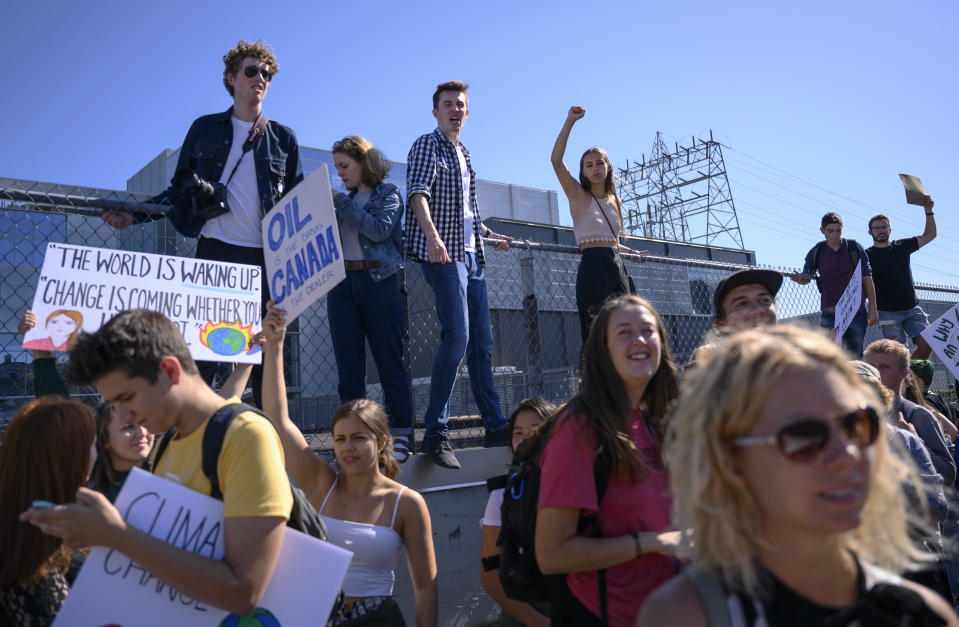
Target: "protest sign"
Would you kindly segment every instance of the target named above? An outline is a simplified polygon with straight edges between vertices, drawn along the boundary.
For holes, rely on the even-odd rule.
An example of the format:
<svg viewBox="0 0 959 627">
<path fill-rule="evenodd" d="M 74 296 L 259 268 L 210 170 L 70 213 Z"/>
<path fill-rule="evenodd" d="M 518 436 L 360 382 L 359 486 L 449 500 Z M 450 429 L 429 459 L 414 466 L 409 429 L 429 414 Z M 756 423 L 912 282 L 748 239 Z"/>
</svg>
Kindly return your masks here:
<svg viewBox="0 0 959 627">
<path fill-rule="evenodd" d="M 923 206 L 926 193 L 920 179 L 917 177 L 905 174 L 899 174 L 905 190 L 907 204 Z"/>
<path fill-rule="evenodd" d="M 174 322 L 189 345 L 191 354 L 197 360 L 260 363 L 262 358 L 260 348 L 251 344 L 252 337 L 261 328 L 261 269 L 257 266 L 57 243 L 48 243 L 32 307 L 38 318 L 38 325 L 25 335 L 23 348 L 66 352 L 80 330 L 93 332 L 118 312 L 126 309 L 143 308 L 162 313 Z"/>
<path fill-rule="evenodd" d="M 842 338 L 855 316 L 858 312 L 862 302 L 862 263 L 860 260 L 847 286 L 835 307 L 834 329 L 835 333 L 834 340 L 838 346 L 842 343 Z"/>
<path fill-rule="evenodd" d="M 158 579 L 146 569 L 117 551 L 95 546 L 87 557 L 55 622 L 53 627 L 114 625 L 129 627 L 216 627 L 222 625 L 243 625 L 271 627 L 290 627 L 322 625 L 332 608 L 352 556 L 350 552 L 292 529 L 285 528 L 283 543 L 272 578 L 255 611 L 243 618 L 191 598 Z M 223 559 L 223 502 L 138 469 L 132 469 L 116 501 L 118 511 L 130 525 L 179 548 L 213 559 Z"/>
<path fill-rule="evenodd" d="M 270 292 L 278 307 L 285 310 L 288 323 L 345 278 L 344 261 L 342 257 L 338 226 L 334 210 L 327 169 L 324 164 L 287 193 L 262 220 L 263 246 Z"/>
<path fill-rule="evenodd" d="M 954 378 L 959 379 L 959 303 L 957 303 L 928 327 L 922 331 L 921 335 L 948 369 Z"/>
</svg>

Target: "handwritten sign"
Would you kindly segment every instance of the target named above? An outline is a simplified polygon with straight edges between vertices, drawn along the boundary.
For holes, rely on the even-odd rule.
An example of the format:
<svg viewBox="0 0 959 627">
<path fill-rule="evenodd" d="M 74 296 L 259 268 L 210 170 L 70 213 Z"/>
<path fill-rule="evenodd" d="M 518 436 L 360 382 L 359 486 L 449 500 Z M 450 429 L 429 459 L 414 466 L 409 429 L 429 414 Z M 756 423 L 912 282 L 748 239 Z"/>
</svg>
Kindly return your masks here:
<svg viewBox="0 0 959 627">
<path fill-rule="evenodd" d="M 926 194 L 921 181 L 918 177 L 900 173 L 899 175 L 904 187 L 907 204 L 911 204 L 920 206 L 924 206 L 924 201 Z"/>
<path fill-rule="evenodd" d="M 64 352 L 69 349 L 80 330 L 94 332 L 115 314 L 126 309 L 143 308 L 163 313 L 178 327 L 190 348 L 191 355 L 197 360 L 260 363 L 262 355 L 258 346 L 253 346 L 251 340 L 261 327 L 261 270 L 258 266 L 55 243 L 48 243 L 32 307 L 38 318 L 38 325 L 25 335 L 23 348 Z"/>
<path fill-rule="evenodd" d="M 959 379 L 959 302 L 922 331 L 921 335 L 927 342 L 935 353 L 946 366 L 954 378 Z"/>
<path fill-rule="evenodd" d="M 290 627 L 322 625 L 331 610 L 352 556 L 351 552 L 286 527 L 282 546 L 273 576 L 255 612 L 242 617 L 191 598 L 157 578 L 146 569 L 119 552 L 96 546 L 87 557 L 55 622 L 54 627 L 80 625 L 113 625 L 129 627 L 198 627 L 226 625 L 277 626 Z M 222 502 L 141 470 L 135 468 L 128 477 L 116 501 L 117 509 L 129 524 L 176 547 L 213 559 L 222 559 L 224 554 L 224 523 Z"/>
<path fill-rule="evenodd" d="M 862 303 L 862 264 L 860 260 L 847 286 L 835 307 L 834 329 L 835 333 L 834 339 L 837 345 L 841 344 L 843 336 L 859 310 Z"/>
<path fill-rule="evenodd" d="M 346 277 L 338 228 L 333 205 L 327 168 L 323 165 L 295 187 L 264 217 L 262 222 L 263 246 L 271 295 L 279 307 L 286 311 L 286 320 L 290 322 Z"/>
</svg>

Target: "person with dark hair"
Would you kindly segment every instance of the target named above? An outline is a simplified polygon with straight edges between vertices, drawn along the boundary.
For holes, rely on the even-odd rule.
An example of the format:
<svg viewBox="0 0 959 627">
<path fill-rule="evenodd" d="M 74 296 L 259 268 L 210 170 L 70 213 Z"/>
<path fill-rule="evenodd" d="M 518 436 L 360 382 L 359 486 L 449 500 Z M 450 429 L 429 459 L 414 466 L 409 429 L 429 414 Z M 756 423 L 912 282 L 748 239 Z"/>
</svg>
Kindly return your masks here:
<svg viewBox="0 0 959 627">
<path fill-rule="evenodd" d="M 89 487 L 105 495 L 111 503 L 115 501 L 130 471 L 135 467 L 141 467 L 151 454 L 154 437 L 142 424 L 137 424 L 128 418 L 122 420 L 109 402 L 99 404 L 96 413 L 97 435 L 96 439 L 97 461 L 91 474 Z"/>
<path fill-rule="evenodd" d="M 911 238 L 890 241 L 891 228 L 889 217 L 880 213 L 869 220 L 868 230 L 874 244 L 866 250 L 872 267 L 878 306 L 880 330 L 885 338 L 904 341 L 906 337 L 911 338 L 916 346 L 911 355 L 913 359 L 926 359 L 931 355 L 932 349 L 920 333 L 929 325 L 928 315 L 918 304 L 910 264 L 912 254 L 936 238 L 937 230 L 933 209 L 934 201 L 926 194 L 924 202 L 925 223 L 923 233 Z"/>
<path fill-rule="evenodd" d="M 423 274 L 434 295 L 436 313 L 441 327 L 440 340 L 432 368 L 429 403 L 424 418 L 426 426 L 423 449 L 436 464 L 448 468 L 460 468 L 448 435 L 449 405 L 459 366 L 465 354 L 474 399 L 485 426 L 484 446 L 508 446 L 510 437 L 493 379 L 492 366 L 493 339 L 484 267 L 483 237 L 509 239 L 493 232 L 483 224 L 476 198 L 476 176 L 470 160 L 470 153 L 460 141 L 460 134 L 469 114 L 468 85 L 459 80 L 438 84 L 433 96 L 433 114 L 439 126 L 433 132 L 420 136 L 413 144 L 408 155 L 407 186 L 409 212 L 406 219 L 406 249 L 410 258 L 420 263 Z M 507 250 L 509 244 L 501 242 L 496 249 Z"/>
<path fill-rule="evenodd" d="M 293 496 L 284 468 L 281 443 L 270 421 L 252 412 L 240 412 L 229 422 L 216 468 L 223 502 L 224 559 L 215 560 L 185 551 L 126 524 L 114 506 L 102 494 L 82 487 L 76 494 L 76 503 L 45 509 L 30 509 L 21 516 L 48 534 L 59 537 L 71 546 L 104 546 L 122 552 L 162 582 L 189 597 L 242 616 L 253 610 L 269 583 L 281 546 L 286 523 L 293 505 Z M 202 443 L 210 418 L 239 399 L 223 400 L 202 379 L 179 329 L 162 314 L 140 309 L 120 312 L 94 333 L 81 333 L 69 356 L 68 378 L 80 384 L 94 383 L 104 400 L 111 403 L 120 420 L 127 420 L 157 434 L 175 430 L 153 472 L 203 494 L 211 494 L 213 487 L 202 467 Z"/>
<path fill-rule="evenodd" d="M 630 627 L 646 597 L 657 587 L 678 572 L 678 561 L 672 556 L 681 536 L 671 529 L 669 480 L 660 453 L 671 409 L 678 396 L 677 372 L 670 353 L 666 328 L 652 304 L 638 296 L 626 295 L 607 300 L 594 319 L 584 351 L 582 374 L 577 394 L 555 414 L 540 462 L 541 469 L 535 547 L 538 564 L 543 574 L 565 574 L 566 591 L 551 606 L 551 616 L 562 617 L 563 625 Z M 596 469 L 605 467 L 608 477 L 602 497 L 597 493 Z M 595 514 L 595 523 L 582 530 L 581 518 Z"/>
<path fill-rule="evenodd" d="M 266 42 L 241 40 L 223 58 L 222 83 L 234 102 L 227 111 L 200 117 L 193 122 L 180 148 L 176 171 L 169 188 L 154 198 L 154 202 L 168 201 L 173 204 L 166 214 L 177 231 L 186 237 L 197 238 L 196 255 L 199 259 L 255 265 L 260 267 L 262 303 L 270 299 L 262 242 L 261 220 L 287 192 L 304 178 L 296 136 L 290 128 L 264 117 L 261 107 L 280 67 L 272 49 Z M 121 210 L 106 210 L 101 215 L 105 222 L 117 229 L 126 228 L 134 222 L 164 217 L 135 215 Z M 204 380 L 211 384 L 219 367 L 218 362 L 203 362 L 200 367 Z M 261 370 L 257 366 L 252 373 L 254 398 L 259 399 Z"/>
<path fill-rule="evenodd" d="M 876 292 L 872 277 L 872 271 L 869 258 L 859 242 L 842 238 L 843 219 L 836 212 L 828 212 L 822 217 L 820 230 L 825 239 L 816 244 L 806 255 L 802 275 L 791 277 L 793 281 L 804 285 L 815 279 L 821 294 L 821 310 L 820 325 L 826 329 L 833 329 L 835 322 L 835 308 L 853 277 L 858 265 L 862 264 L 862 298 L 857 312 L 843 335 L 842 341 L 845 348 L 856 360 L 862 357 L 866 327 L 874 325 L 878 320 Z"/>
<path fill-rule="evenodd" d="M 499 578 L 499 567 L 500 549 L 498 542 L 503 524 L 501 512 L 504 498 L 504 488 L 500 487 L 490 491 L 484 513 L 480 523 L 482 529 L 481 570 L 481 583 L 485 591 L 502 607 L 503 613 L 501 624 L 505 627 L 524 625 L 528 627 L 547 627 L 550 622 L 542 607 L 512 599 L 506 595 Z M 512 435 L 511 445 L 513 452 L 555 412 L 556 406 L 545 399 L 536 397 L 522 400 L 514 410 L 507 423 Z"/>
<path fill-rule="evenodd" d="M 333 414 L 330 427 L 338 471 L 314 452 L 289 416 L 283 367 L 282 346 L 286 331 L 285 314 L 270 301 L 262 335 L 264 346 L 264 399 L 266 412 L 272 416 L 283 446 L 287 470 L 325 521 L 329 534 L 328 541 L 354 553 L 343 584 L 345 603 L 331 618 L 330 627 L 359 625 L 397 627 L 405 624 L 394 594 L 396 564 L 404 547 L 415 596 L 417 626 L 436 627 L 438 618 L 438 584 L 430 515 L 423 496 L 393 480 L 399 471 L 386 414 L 382 406 L 370 399 L 354 399 L 340 406 Z"/>
<path fill-rule="evenodd" d="M 87 405 L 53 396 L 26 402 L 20 407 L 8 425 L 0 451 L 0 593 L 0 625 L 40 627 L 50 625 L 64 602 L 85 555 L 80 549 L 72 550 L 59 538 L 21 521 L 20 515 L 38 501 L 69 503 L 77 497 L 77 490 L 86 483 L 96 456 L 94 417 Z"/>
<path fill-rule="evenodd" d="M 576 242 L 582 252 L 582 258 L 578 267 L 576 282 L 576 299 L 580 322 L 581 340 L 584 344 L 588 336 L 590 323 L 597 310 L 608 297 L 630 293 L 629 279 L 619 251 L 635 252 L 619 243 L 626 234 L 622 213 L 622 202 L 616 192 L 613 168 L 609 156 L 602 148 L 594 147 L 586 150 L 580 158 L 578 180 L 573 177 L 563 162 L 570 133 L 574 124 L 585 116 L 586 111 L 583 107 L 572 106 L 552 150 L 551 163 L 569 202 Z"/>
<path fill-rule="evenodd" d="M 955 406 L 948 402 L 941 396 L 931 390 L 934 373 L 934 369 L 931 361 L 923 359 L 922 360 L 912 359 L 910 362 L 910 368 L 912 372 L 917 378 L 917 382 L 920 387 L 920 392 L 928 405 L 934 408 L 951 421 L 955 425 L 959 426 L 959 417 L 957 417 L 957 410 Z"/>
<path fill-rule="evenodd" d="M 391 166 L 384 154 L 363 137 L 348 136 L 332 145 L 334 165 L 348 193 L 333 193 L 347 278 L 334 286 L 326 298 L 331 340 L 338 373 L 338 391 L 341 403 L 366 397 L 366 340 L 376 365 L 390 418 L 395 454 L 398 461 L 405 462 L 411 454 L 412 416 L 411 382 L 404 359 L 405 308 L 403 294 L 403 201 L 396 186 L 384 181 Z"/>
</svg>

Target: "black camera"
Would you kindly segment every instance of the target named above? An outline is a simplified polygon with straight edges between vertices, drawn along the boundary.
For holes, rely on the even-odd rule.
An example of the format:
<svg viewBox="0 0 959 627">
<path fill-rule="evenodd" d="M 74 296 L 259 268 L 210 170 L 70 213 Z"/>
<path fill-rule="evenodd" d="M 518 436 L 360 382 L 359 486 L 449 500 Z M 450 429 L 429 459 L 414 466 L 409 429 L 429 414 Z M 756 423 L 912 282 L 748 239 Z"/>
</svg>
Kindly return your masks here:
<svg viewBox="0 0 959 627">
<path fill-rule="evenodd" d="M 221 183 L 211 183 L 199 177 L 191 168 L 181 168 L 176 171 L 172 181 L 173 187 L 182 194 L 194 197 L 195 216 L 204 222 L 222 215 L 230 211 L 227 199 L 227 187 Z"/>
</svg>

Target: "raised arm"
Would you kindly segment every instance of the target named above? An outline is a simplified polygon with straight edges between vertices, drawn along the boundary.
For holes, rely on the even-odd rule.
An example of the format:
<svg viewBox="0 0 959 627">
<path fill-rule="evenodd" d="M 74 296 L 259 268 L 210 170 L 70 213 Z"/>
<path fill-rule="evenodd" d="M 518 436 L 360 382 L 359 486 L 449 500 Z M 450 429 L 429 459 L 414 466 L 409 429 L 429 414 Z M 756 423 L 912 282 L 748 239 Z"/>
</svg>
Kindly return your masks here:
<svg viewBox="0 0 959 627">
<path fill-rule="evenodd" d="M 289 417 L 282 352 L 286 329 L 285 313 L 270 300 L 267 314 L 263 322 L 263 409 L 272 419 L 281 440 L 287 469 L 294 480 L 304 491 L 311 501 L 321 498 L 335 479 L 335 473 L 326 461 L 314 453 L 301 432 Z"/>
<path fill-rule="evenodd" d="M 253 364 L 247 363 L 237 363 L 230 375 L 217 392 L 222 398 L 228 399 L 234 397 L 241 398 L 246 388 L 251 372 L 252 374 Z"/>
<path fill-rule="evenodd" d="M 570 173 L 563 161 L 567 146 L 568 139 L 572 128 L 576 121 L 582 118 L 585 114 L 585 108 L 573 105 L 570 109 L 553 147 L 551 155 L 551 162 L 557 177 L 569 201 L 579 198 L 583 195 L 584 191 L 579 182 Z"/>
<path fill-rule="evenodd" d="M 933 240 L 937 235 L 937 229 L 933 211 L 934 203 L 931 197 L 927 195 L 924 200 L 925 223 L 923 233 L 917 237 L 918 245 L 921 248 Z"/>
</svg>

